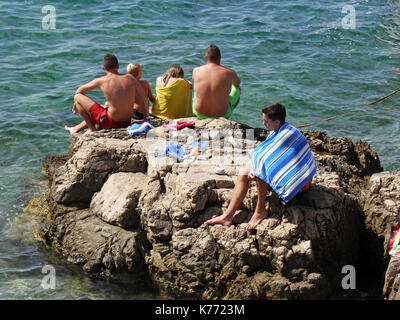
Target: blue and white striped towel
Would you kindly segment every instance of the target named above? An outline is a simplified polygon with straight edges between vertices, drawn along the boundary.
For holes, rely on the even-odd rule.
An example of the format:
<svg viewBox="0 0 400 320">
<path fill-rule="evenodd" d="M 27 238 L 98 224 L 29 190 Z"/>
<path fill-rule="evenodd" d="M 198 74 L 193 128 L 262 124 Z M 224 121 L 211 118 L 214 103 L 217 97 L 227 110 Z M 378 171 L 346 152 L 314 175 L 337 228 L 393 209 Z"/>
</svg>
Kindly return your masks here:
<svg viewBox="0 0 400 320">
<path fill-rule="evenodd" d="M 312 179 L 316 172 L 316 165 L 310 148 L 306 139 L 300 131 L 285 121 L 277 133 L 273 131 L 268 135 L 267 139 L 251 152 L 251 163 L 256 176 L 268 183 L 277 194 L 286 202 L 290 201 L 301 189 L 304 185 Z"/>
</svg>

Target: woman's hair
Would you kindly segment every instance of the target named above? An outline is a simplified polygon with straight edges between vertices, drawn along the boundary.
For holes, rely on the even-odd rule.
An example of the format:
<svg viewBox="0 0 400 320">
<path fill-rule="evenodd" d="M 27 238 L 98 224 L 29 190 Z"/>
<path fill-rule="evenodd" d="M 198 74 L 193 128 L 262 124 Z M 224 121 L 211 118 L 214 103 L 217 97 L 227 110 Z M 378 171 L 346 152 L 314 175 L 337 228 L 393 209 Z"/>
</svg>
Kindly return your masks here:
<svg viewBox="0 0 400 320">
<path fill-rule="evenodd" d="M 184 78 L 184 72 L 182 68 L 178 65 L 173 65 L 175 66 L 170 67 L 163 77 L 163 81 L 164 85 L 166 85 L 171 77 L 174 78 Z"/>
<path fill-rule="evenodd" d="M 132 63 L 127 66 L 127 72 L 134 76 L 135 77 L 137 77 L 139 74 L 141 69 L 141 65 L 138 63 L 136 63 L 132 64 Z"/>
</svg>

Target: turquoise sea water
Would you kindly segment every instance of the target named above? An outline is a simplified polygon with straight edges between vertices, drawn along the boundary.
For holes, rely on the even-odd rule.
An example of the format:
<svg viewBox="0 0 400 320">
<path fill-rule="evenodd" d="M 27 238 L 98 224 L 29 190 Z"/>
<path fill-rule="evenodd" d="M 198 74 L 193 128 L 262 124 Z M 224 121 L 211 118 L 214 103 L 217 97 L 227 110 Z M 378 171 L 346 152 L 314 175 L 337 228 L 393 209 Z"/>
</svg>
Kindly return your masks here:
<svg viewBox="0 0 400 320">
<path fill-rule="evenodd" d="M 235 70 L 241 78 L 242 93 L 241 102 L 231 119 L 255 126 L 262 127 L 260 110 L 263 105 L 275 101 L 283 102 L 288 110 L 288 121 L 296 126 L 332 116 L 350 109 L 355 110 L 345 116 L 309 127 L 313 130 L 325 130 L 330 136 L 343 136 L 368 141 L 378 154 L 385 170 L 400 169 L 400 128 L 399 105 L 400 93 L 376 105 L 360 109 L 356 107 L 377 99 L 400 87 L 400 1 L 367 0 L 363 1 L 317 1 L 305 0 L 257 1 L 251 0 L 191 1 L 187 0 L 155 1 L 50 1 L 55 10 L 55 29 L 43 29 L 42 20 L 49 12 L 41 12 L 47 1 L 0 1 L 0 295 L 0 299 L 72 299 L 157 298 L 157 294 L 139 284 L 127 285 L 125 281 L 106 281 L 92 278 L 46 249 L 40 247 L 31 239 L 35 224 L 18 217 L 27 201 L 44 190 L 41 172 L 41 160 L 47 153 L 66 153 L 69 136 L 63 129 L 65 124 L 77 124 L 81 119 L 71 114 L 73 95 L 77 87 L 104 73 L 101 69 L 102 58 L 107 52 L 116 54 L 123 72 L 129 62 L 140 62 L 143 68 L 143 79 L 149 80 L 154 92 L 155 78 L 165 72 L 171 64 L 182 64 L 186 78 L 190 79 L 193 68 L 204 63 L 203 57 L 205 49 L 211 43 L 217 44 L 222 50 L 222 64 Z M 40 286 L 42 278 L 41 269 L 46 264 L 54 264 L 57 274 L 57 290 L 45 290 Z M 345 5 L 353 5 L 355 12 L 355 29 L 345 29 L 342 20 L 348 13 L 341 11 Z M 102 93 L 93 91 L 92 98 L 103 101 Z"/>
</svg>

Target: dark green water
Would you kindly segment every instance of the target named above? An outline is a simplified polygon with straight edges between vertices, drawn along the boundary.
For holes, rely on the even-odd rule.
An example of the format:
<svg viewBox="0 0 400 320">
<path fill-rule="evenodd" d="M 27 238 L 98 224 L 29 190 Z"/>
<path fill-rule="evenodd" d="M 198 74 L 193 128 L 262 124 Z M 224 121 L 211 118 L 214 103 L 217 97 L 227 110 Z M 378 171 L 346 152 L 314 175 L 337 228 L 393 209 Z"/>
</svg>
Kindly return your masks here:
<svg viewBox="0 0 400 320">
<path fill-rule="evenodd" d="M 188 80 L 193 68 L 204 63 L 203 58 L 205 47 L 214 42 L 222 51 L 222 64 L 235 70 L 241 78 L 243 91 L 240 104 L 231 119 L 255 126 L 262 127 L 260 110 L 263 105 L 275 101 L 283 102 L 288 110 L 288 119 L 294 126 L 329 117 L 348 110 L 354 110 L 345 116 L 309 127 L 313 130 L 325 130 L 330 136 L 345 136 L 370 142 L 372 147 L 379 155 L 385 170 L 400 169 L 400 146 L 399 94 L 371 107 L 357 108 L 399 88 L 400 1 L 365 1 L 256 1 L 252 0 L 192 1 L 183 0 L 167 1 L 52 1 L 55 11 L 56 29 L 44 29 L 42 8 L 49 2 L 29 0 L 11 2 L 0 1 L 0 207 L 0 299 L 37 299 L 124 298 L 157 297 L 154 293 L 138 285 L 136 289 L 117 281 L 110 282 L 93 279 L 38 246 L 31 238 L 35 223 L 15 219 L 32 196 L 41 192 L 43 188 L 30 181 L 41 181 L 41 160 L 47 153 L 66 153 L 68 135 L 63 129 L 65 124 L 75 125 L 81 120 L 70 112 L 75 90 L 81 85 L 102 74 L 101 66 L 103 54 L 114 53 L 119 59 L 122 72 L 130 62 L 141 62 L 144 75 L 154 89 L 155 78 L 165 72 L 170 65 L 180 63 Z M 41 269 L 44 264 L 53 264 L 57 271 L 57 290 L 44 290 L 40 285 L 42 278 Z M 344 29 L 342 19 L 347 15 L 341 11 L 344 5 L 354 5 L 356 16 L 355 29 Z M 102 93 L 95 92 L 90 96 L 102 101 Z"/>
</svg>

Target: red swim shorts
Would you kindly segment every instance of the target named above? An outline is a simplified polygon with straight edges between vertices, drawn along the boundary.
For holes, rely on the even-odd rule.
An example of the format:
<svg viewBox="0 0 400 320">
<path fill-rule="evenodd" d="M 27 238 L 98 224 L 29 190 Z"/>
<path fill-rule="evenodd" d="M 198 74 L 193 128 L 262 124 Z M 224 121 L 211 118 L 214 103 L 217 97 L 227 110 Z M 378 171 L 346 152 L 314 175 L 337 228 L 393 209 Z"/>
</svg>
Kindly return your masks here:
<svg viewBox="0 0 400 320">
<path fill-rule="evenodd" d="M 97 103 L 95 103 L 90 107 L 89 111 L 90 115 L 90 120 L 93 124 L 97 124 L 103 128 L 106 129 L 119 128 L 126 127 L 130 125 L 131 121 L 129 120 L 123 122 L 113 121 L 108 114 L 107 109 L 102 107 L 102 106 Z"/>
<path fill-rule="evenodd" d="M 304 192 L 308 191 L 308 190 L 312 183 L 312 180 L 308 181 L 310 182 L 306 182 L 308 183 L 304 186 L 303 187 L 300 191 L 300 193 L 304 193 Z"/>
</svg>

